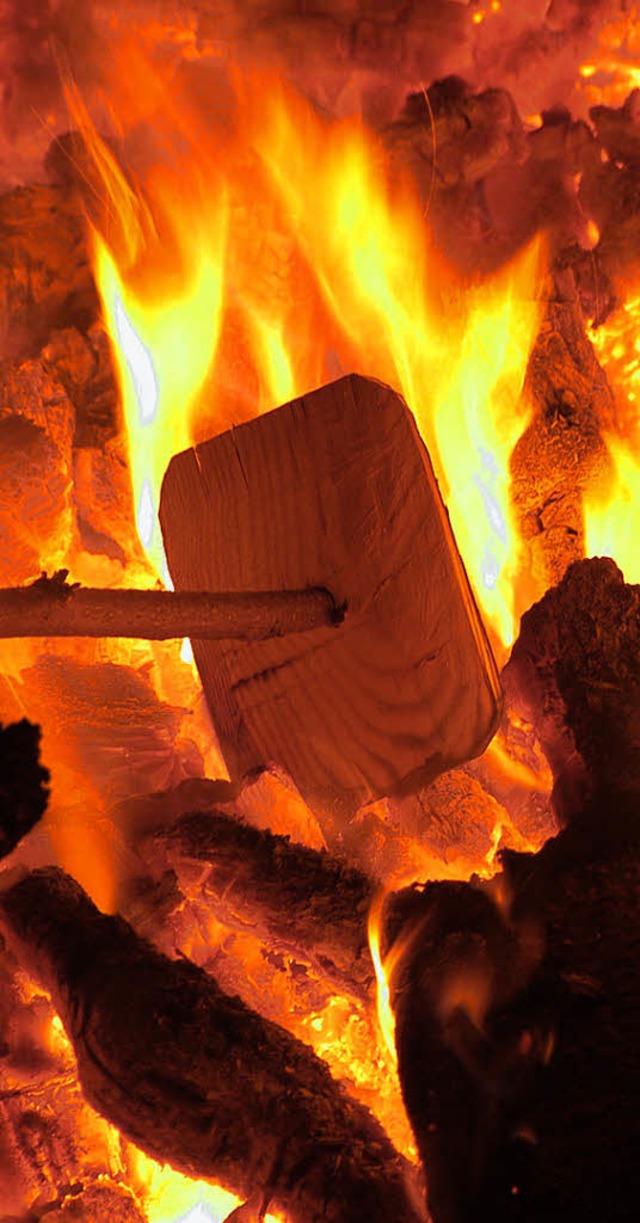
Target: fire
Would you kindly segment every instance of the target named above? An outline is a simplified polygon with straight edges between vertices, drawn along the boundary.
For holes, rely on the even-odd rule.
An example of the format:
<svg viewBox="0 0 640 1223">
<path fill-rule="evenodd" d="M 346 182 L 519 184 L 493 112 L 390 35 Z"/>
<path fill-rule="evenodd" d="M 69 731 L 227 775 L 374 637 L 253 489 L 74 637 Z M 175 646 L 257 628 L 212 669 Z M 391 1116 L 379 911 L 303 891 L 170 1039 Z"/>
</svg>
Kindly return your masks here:
<svg viewBox="0 0 640 1223">
<path fill-rule="evenodd" d="M 611 435 L 605 438 L 611 465 L 599 482 L 585 495 L 585 548 L 587 556 L 608 556 L 614 558 L 622 571 L 626 581 L 632 583 L 640 583 L 640 556 L 638 550 L 638 540 L 640 533 L 640 458 L 618 437 Z"/>
<path fill-rule="evenodd" d="M 640 522 L 640 343 L 638 339 L 638 326 L 640 322 L 640 296 L 631 296 L 626 305 L 594 333 L 593 340 L 599 362 L 605 370 L 616 395 L 617 429 L 606 434 L 603 439 L 608 459 L 584 497 L 585 549 L 587 556 L 609 556 L 615 559 L 629 583 L 640 582 L 640 564 L 637 545 Z"/>
<path fill-rule="evenodd" d="M 413 411 L 433 459 L 467 570 L 497 642 L 511 642 L 517 608 L 517 546 L 509 511 L 509 455 L 528 418 L 519 403 L 528 357 L 539 323 L 540 244 L 535 244 L 502 274 L 479 285 L 460 284 L 433 249 L 419 200 L 409 179 L 390 169 L 382 143 L 356 118 L 328 123 L 275 78 L 256 75 L 235 83 L 231 117 L 204 133 L 191 98 L 165 83 L 144 63 L 120 77 L 113 104 L 122 129 L 145 120 L 165 135 L 161 162 L 148 168 L 134 191 L 82 109 L 74 107 L 109 201 L 109 222 L 95 228 L 95 269 L 107 327 L 113 345 L 129 439 L 139 535 L 160 574 L 164 573 L 156 516 L 160 483 L 169 458 L 178 450 L 241 419 L 272 408 L 350 369 L 380 378 L 400 390 Z M 148 90 L 128 95 L 121 81 L 133 78 Z"/>
<path fill-rule="evenodd" d="M 241 1199 L 229 1192 L 202 1180 L 191 1180 L 165 1165 L 161 1165 L 133 1147 L 133 1180 L 140 1186 L 138 1192 L 143 1202 L 148 1223 L 223 1223 L 236 1208 L 242 1205 Z M 265 1217 L 265 1223 L 284 1223 L 280 1217 L 268 1213 Z"/>
</svg>

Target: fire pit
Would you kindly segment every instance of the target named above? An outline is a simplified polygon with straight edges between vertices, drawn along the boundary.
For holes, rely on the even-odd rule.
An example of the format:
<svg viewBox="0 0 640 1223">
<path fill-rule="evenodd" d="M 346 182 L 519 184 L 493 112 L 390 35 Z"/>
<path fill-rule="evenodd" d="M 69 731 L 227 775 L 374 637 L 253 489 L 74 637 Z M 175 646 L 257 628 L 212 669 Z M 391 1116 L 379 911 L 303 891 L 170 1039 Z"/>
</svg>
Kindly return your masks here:
<svg viewBox="0 0 640 1223">
<path fill-rule="evenodd" d="M 635 1218 L 634 1113 L 640 1070 L 636 1046 L 638 633 L 637 541 L 637 332 L 640 18 L 625 4 L 426 1 L 411 7 L 234 4 L 45 0 L 1 16 L 0 297 L 0 820 L 0 1223 L 208 1223 L 278 1219 L 281 1223 L 595 1219 Z"/>
</svg>

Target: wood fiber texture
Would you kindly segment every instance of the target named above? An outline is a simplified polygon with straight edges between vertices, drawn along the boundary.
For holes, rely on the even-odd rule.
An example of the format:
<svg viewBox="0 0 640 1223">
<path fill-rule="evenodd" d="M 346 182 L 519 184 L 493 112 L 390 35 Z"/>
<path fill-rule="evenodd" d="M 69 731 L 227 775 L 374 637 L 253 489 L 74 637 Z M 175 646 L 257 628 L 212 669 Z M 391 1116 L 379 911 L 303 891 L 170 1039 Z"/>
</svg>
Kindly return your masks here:
<svg viewBox="0 0 640 1223">
<path fill-rule="evenodd" d="M 273 590 L 325 586 L 347 611 L 340 629 L 321 628 L 275 642 L 243 645 L 194 641 L 194 654 L 231 776 L 243 776 L 274 762 L 285 768 L 309 803 L 362 802 L 392 792 L 417 788 L 441 771 L 482 751 L 495 728 L 500 702 L 497 676 L 430 463 L 413 419 L 402 399 L 386 385 L 353 374 L 174 457 L 168 469 L 161 494 L 160 516 L 170 572 L 176 589 Z"/>
</svg>

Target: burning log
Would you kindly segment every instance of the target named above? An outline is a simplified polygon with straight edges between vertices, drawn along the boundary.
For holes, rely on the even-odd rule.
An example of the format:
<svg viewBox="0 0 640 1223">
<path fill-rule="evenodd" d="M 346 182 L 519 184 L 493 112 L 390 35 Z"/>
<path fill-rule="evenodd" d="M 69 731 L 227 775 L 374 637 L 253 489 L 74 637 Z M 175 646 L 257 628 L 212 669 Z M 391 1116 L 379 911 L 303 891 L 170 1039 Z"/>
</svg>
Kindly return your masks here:
<svg viewBox="0 0 640 1223">
<path fill-rule="evenodd" d="M 292 591 L 228 592 L 212 594 L 206 591 L 118 590 L 90 589 L 66 583 L 67 571 L 61 570 L 51 580 L 44 576 L 28 586 L 0 590 L 0 637 L 134 637 L 152 640 L 164 640 L 196 635 L 204 639 L 238 638 L 252 641 L 285 634 L 302 632 L 339 622 L 342 616 L 329 591 L 318 588 Z"/>
<path fill-rule="evenodd" d="M 503 873 L 487 885 L 437 883 L 398 894 L 391 903 L 387 938 L 405 951 L 393 988 L 399 1067 L 406 1105 L 428 1173 L 429 1202 L 435 1223 L 465 1223 L 478 1217 L 525 1223 L 576 1217 L 589 1222 L 627 1219 L 637 1196 L 635 1103 L 640 1084 L 637 1018 L 640 1002 L 636 967 L 640 944 L 637 899 L 640 877 L 638 710 L 640 706 L 639 586 L 627 586 L 613 561 L 601 558 L 572 564 L 559 584 L 523 617 L 521 633 L 504 674 L 508 703 L 534 723 L 556 777 L 553 801 L 569 825 L 536 855 L 503 852 Z"/>
<path fill-rule="evenodd" d="M 4 727 L 0 722 L 0 859 L 6 857 L 41 818 L 47 806 L 49 772 L 39 764 L 40 728 L 24 720 Z"/>
<path fill-rule="evenodd" d="M 200 588 L 246 590 L 313 585 L 329 588 L 349 611 L 341 630 L 318 628 L 298 639 L 243 646 L 192 640 L 195 659 L 230 773 L 238 778 L 274 762 L 284 767 L 307 802 L 350 811 L 363 802 L 390 792 L 416 789 L 443 770 L 480 752 L 494 730 L 501 700 L 497 675 L 427 455 L 407 406 L 387 385 L 353 374 L 173 457 L 163 481 L 160 515 L 169 568 L 177 590 Z"/>
<path fill-rule="evenodd" d="M 57 565 L 67 549 L 72 522 L 71 475 L 74 422 L 73 407 L 62 386 L 46 368 L 42 358 L 14 364 L 10 360 L 0 365 L 0 551 L 0 582 L 22 583 L 36 576 L 44 564 Z"/>
<path fill-rule="evenodd" d="M 368 949 L 367 917 L 376 886 L 367 876 L 326 853 L 291 843 L 288 838 L 254 828 L 216 810 L 207 813 L 188 815 L 144 843 L 141 851 L 146 861 L 161 872 L 172 865 L 182 885 L 196 872 L 201 878 L 203 865 L 210 867 L 202 883 L 202 903 L 230 929 L 250 929 L 274 949 L 287 949 L 300 964 L 307 964 L 315 974 L 346 994 L 371 1001 L 374 973 Z"/>
<path fill-rule="evenodd" d="M 637 900 L 640 883 L 640 833 L 637 792 L 624 803 L 604 793 L 538 855 L 503 854 L 504 873 L 489 885 L 437 883 L 396 896 L 389 935 L 407 940 L 405 958 L 392 985 L 399 1067 L 405 1102 L 428 1174 L 429 1206 L 435 1223 L 467 1223 L 483 1217 L 499 1223 L 532 1223 L 578 1217 L 586 1223 L 627 1220 L 635 1213 L 638 1186 L 636 1141 L 640 1059 L 637 1020 L 640 1003 L 637 970 L 640 941 Z"/>
<path fill-rule="evenodd" d="M 523 616 L 520 635 L 503 675 L 510 707 L 534 724 L 554 775 L 553 803 L 560 817 L 569 819 L 597 788 L 616 794 L 634 792 L 640 784 L 640 619 L 640 587 L 627 585 L 612 559 L 598 558 L 571 564 L 562 581 Z"/>
<path fill-rule="evenodd" d="M 308 1048 L 251 1011 L 188 961 L 171 961 L 143 942 L 121 918 L 101 915 L 76 882 L 56 868 L 33 872 L 1 894 L 0 913 L 23 963 L 49 988 L 76 1052 L 80 1080 L 88 1100 L 144 1150 L 192 1175 L 213 1178 L 246 1198 L 261 1197 L 261 1207 L 284 1211 L 292 1223 L 359 1222 L 364 1216 L 391 1223 L 415 1223 L 424 1216 L 411 1195 L 409 1171 L 366 1109 L 348 1099 Z"/>
</svg>

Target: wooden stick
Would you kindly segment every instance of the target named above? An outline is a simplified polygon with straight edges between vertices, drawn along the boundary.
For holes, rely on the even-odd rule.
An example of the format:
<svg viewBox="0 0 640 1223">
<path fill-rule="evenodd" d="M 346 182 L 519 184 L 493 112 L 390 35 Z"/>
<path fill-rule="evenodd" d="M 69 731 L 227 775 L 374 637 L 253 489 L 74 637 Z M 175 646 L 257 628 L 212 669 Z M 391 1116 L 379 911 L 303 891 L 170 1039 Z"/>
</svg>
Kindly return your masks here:
<svg viewBox="0 0 640 1223">
<path fill-rule="evenodd" d="M 329 591 L 318 587 L 303 590 L 211 593 L 206 591 L 117 590 L 84 588 L 68 584 L 60 574 L 51 579 L 43 577 L 27 587 L 0 589 L 0 638 L 55 637 L 115 637 L 160 640 L 188 637 L 212 640 L 237 638 L 252 641 L 298 633 L 341 622 L 343 615 Z"/>
</svg>

